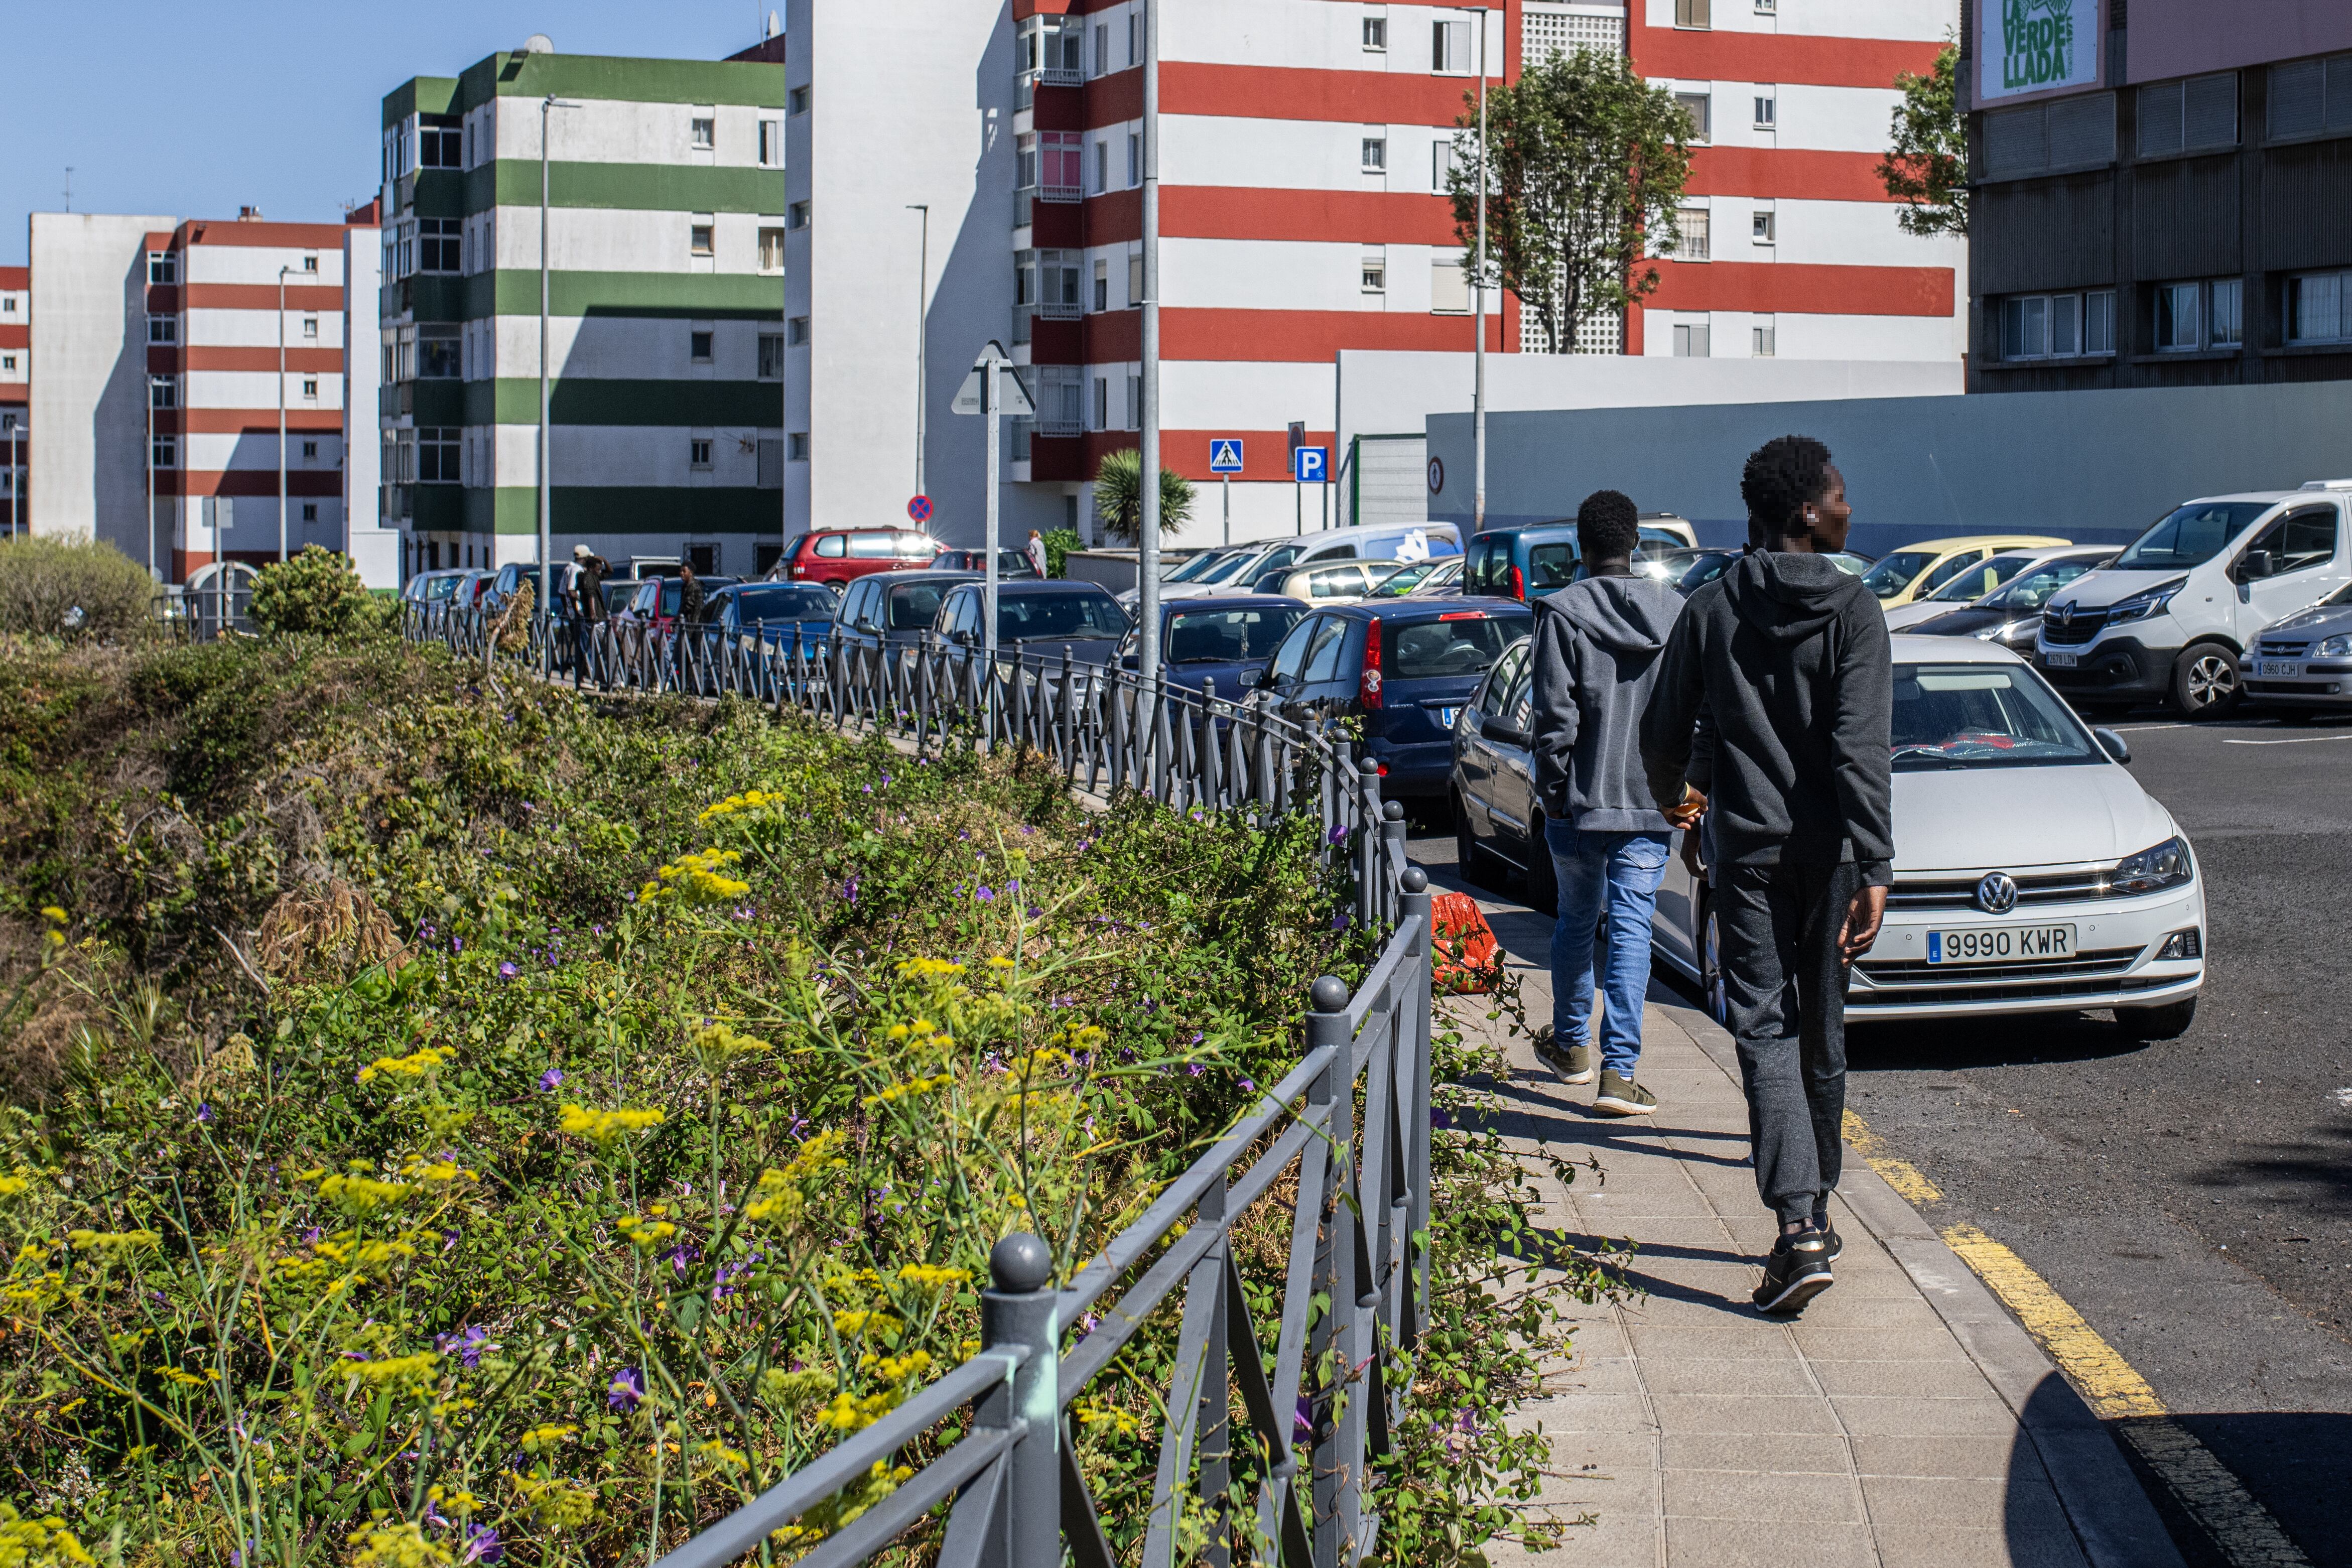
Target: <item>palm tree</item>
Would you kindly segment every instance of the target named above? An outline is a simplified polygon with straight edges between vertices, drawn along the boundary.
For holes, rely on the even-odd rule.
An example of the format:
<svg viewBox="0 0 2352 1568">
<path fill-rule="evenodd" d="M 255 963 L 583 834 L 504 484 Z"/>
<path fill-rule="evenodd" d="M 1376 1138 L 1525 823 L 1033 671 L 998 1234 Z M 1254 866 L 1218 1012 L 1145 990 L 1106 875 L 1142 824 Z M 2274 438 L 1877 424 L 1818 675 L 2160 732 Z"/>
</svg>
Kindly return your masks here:
<svg viewBox="0 0 2352 1568">
<path fill-rule="evenodd" d="M 1100 461 L 1095 481 L 1095 510 L 1107 534 L 1113 540 L 1129 545 L 1139 544 L 1141 459 L 1139 450 L 1129 448 L 1108 454 Z M 1160 474 L 1160 525 L 1162 535 L 1177 533 L 1190 518 L 1195 497 L 1192 484 L 1182 477 L 1163 468 Z"/>
</svg>

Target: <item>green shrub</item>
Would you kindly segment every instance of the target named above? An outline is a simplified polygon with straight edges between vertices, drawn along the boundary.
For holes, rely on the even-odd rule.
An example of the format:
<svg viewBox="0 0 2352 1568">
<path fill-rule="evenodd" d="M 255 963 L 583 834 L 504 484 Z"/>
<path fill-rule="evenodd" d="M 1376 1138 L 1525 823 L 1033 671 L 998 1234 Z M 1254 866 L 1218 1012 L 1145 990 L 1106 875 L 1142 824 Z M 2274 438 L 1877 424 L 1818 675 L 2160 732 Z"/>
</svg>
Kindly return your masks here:
<svg viewBox="0 0 2352 1568">
<path fill-rule="evenodd" d="M 0 543 L 0 632 L 119 642 L 146 636 L 152 626 L 155 587 L 146 569 L 107 542 L 86 540 L 20 538 Z"/>
<path fill-rule="evenodd" d="M 1074 530 L 1057 529 L 1044 532 L 1041 537 L 1047 552 L 1047 576 L 1058 579 L 1066 576 L 1066 558 L 1068 553 L 1083 548 L 1082 540 Z"/>
<path fill-rule="evenodd" d="M 290 559 L 264 566 L 256 577 L 249 614 L 256 626 L 264 632 L 340 635 L 378 625 L 381 614 L 348 557 L 313 543 Z"/>
<path fill-rule="evenodd" d="M 1108 538 L 1132 547 L 1140 542 L 1142 471 L 1140 453 L 1134 448 L 1125 448 L 1107 454 L 1100 461 L 1096 479 L 1095 501 L 1097 515 Z M 1173 537 L 1190 520 L 1196 495 L 1189 480 L 1163 467 L 1159 477 L 1160 529 L 1163 537 Z"/>
</svg>

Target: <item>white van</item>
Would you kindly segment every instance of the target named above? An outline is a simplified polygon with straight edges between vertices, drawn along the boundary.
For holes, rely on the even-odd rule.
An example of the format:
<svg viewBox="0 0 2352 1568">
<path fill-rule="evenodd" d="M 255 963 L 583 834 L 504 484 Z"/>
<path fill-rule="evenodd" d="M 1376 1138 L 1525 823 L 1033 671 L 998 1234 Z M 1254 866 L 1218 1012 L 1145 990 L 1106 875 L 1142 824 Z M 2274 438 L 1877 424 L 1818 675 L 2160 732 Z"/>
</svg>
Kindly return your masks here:
<svg viewBox="0 0 2352 1568">
<path fill-rule="evenodd" d="M 2240 696 L 2240 658 L 2262 629 L 2352 581 L 2352 479 L 2310 481 L 2295 490 L 2223 495 L 2189 501 L 2158 521 L 2108 565 L 2074 579 L 2047 603 L 2035 643 L 2035 663 L 2060 690 L 2080 706 L 2166 699 L 2184 718 L 2216 711 Z"/>
<path fill-rule="evenodd" d="M 1454 524 L 1433 521 L 1411 526 L 1349 527 L 1270 542 L 1244 563 L 1219 563 L 1199 577 L 1184 584 L 1162 584 L 1161 600 L 1223 595 L 1277 592 L 1279 580 L 1298 567 L 1324 561 L 1373 560 L 1395 563 L 1462 554 L 1460 533 Z M 1131 607 L 1140 596 L 1131 588 L 1119 595 L 1122 604 Z"/>
</svg>

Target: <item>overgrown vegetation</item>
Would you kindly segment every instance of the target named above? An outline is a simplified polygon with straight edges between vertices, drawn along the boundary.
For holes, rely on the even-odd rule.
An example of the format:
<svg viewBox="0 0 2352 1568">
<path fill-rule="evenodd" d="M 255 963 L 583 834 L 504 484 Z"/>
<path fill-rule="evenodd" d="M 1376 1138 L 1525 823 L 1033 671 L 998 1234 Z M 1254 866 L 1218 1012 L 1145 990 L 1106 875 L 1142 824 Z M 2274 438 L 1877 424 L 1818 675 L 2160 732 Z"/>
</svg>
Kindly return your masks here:
<svg viewBox="0 0 2352 1568">
<path fill-rule="evenodd" d="M 1 1017 L 0 1236 L 14 1260 L 0 1289 L 0 1531 L 26 1563 L 399 1565 L 614 1562 L 676 1543 L 970 1353 L 988 1247 L 1016 1227 L 1045 1236 L 1066 1276 L 1297 1058 L 1301 999 L 1316 973 L 1356 974 L 1370 950 L 1303 823 L 1272 832 L 1133 801 L 1087 815 L 1045 768 L 962 752 L 921 761 L 735 704 L 599 700 L 517 683 L 377 637 L 186 647 L 0 649 Z M 1409 1365 L 1414 1405 L 1379 1483 L 1389 1562 L 1474 1563 L 1536 1493 L 1542 1443 L 1503 1428 L 1561 1327 L 1526 1260 L 1540 1255 L 1517 1165 L 1441 1091 L 1433 1332 Z M 1079 1456 L 1122 1551 L 1139 1545 L 1172 1322 L 1139 1337 L 1078 1406 Z M 1287 1219 L 1271 1200 L 1236 1231 L 1247 1289 L 1276 1289 Z M 897 1483 L 877 1472 L 780 1545 L 785 1557 Z M 1449 1036 L 1438 1072 L 1465 1079 L 1481 1064 Z"/>
<path fill-rule="evenodd" d="M 256 626 L 265 633 L 301 633 L 340 635 L 374 626 L 382 616 L 349 557 L 311 543 L 292 558 L 266 565 L 257 574 L 249 614 Z"/>
<path fill-rule="evenodd" d="M 25 536 L 0 542 L 0 633 L 77 640 L 118 640 L 145 634 L 151 625 L 155 590 L 146 569 L 107 542 Z"/>
</svg>

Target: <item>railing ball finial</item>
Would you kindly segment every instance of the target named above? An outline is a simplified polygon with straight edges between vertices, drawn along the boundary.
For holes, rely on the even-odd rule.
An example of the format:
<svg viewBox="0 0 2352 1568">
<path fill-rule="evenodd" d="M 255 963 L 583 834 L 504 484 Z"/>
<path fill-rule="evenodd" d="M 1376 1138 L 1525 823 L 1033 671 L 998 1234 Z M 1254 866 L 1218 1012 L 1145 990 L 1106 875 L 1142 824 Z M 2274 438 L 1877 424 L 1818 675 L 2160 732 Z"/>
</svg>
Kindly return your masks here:
<svg viewBox="0 0 2352 1568">
<path fill-rule="evenodd" d="M 1407 866 L 1399 877 L 1400 885 L 1404 892 L 1416 895 L 1425 891 L 1428 885 L 1427 874 L 1419 865 Z"/>
<path fill-rule="evenodd" d="M 1338 977 L 1327 975 L 1315 981 L 1310 990 L 1310 997 L 1314 1010 L 1324 1013 L 1337 1013 L 1344 1011 L 1348 1005 L 1349 993 L 1347 984 Z"/>
<path fill-rule="evenodd" d="M 1051 1253 L 1045 1243 L 1034 1234 L 1016 1232 L 1004 1236 L 991 1251 L 990 1267 L 992 1286 L 997 1291 L 1011 1294 L 1030 1294 L 1044 1288 L 1051 1276 Z"/>
<path fill-rule="evenodd" d="M 1360 758 L 1358 765 L 1360 773 L 1369 777 L 1377 778 L 1380 773 L 1380 765 L 1376 759 L 1369 756 Z"/>
<path fill-rule="evenodd" d="M 1402 802 L 1392 799 L 1382 802 L 1382 816 L 1385 821 L 1401 821 L 1404 816 L 1404 808 Z"/>
</svg>

